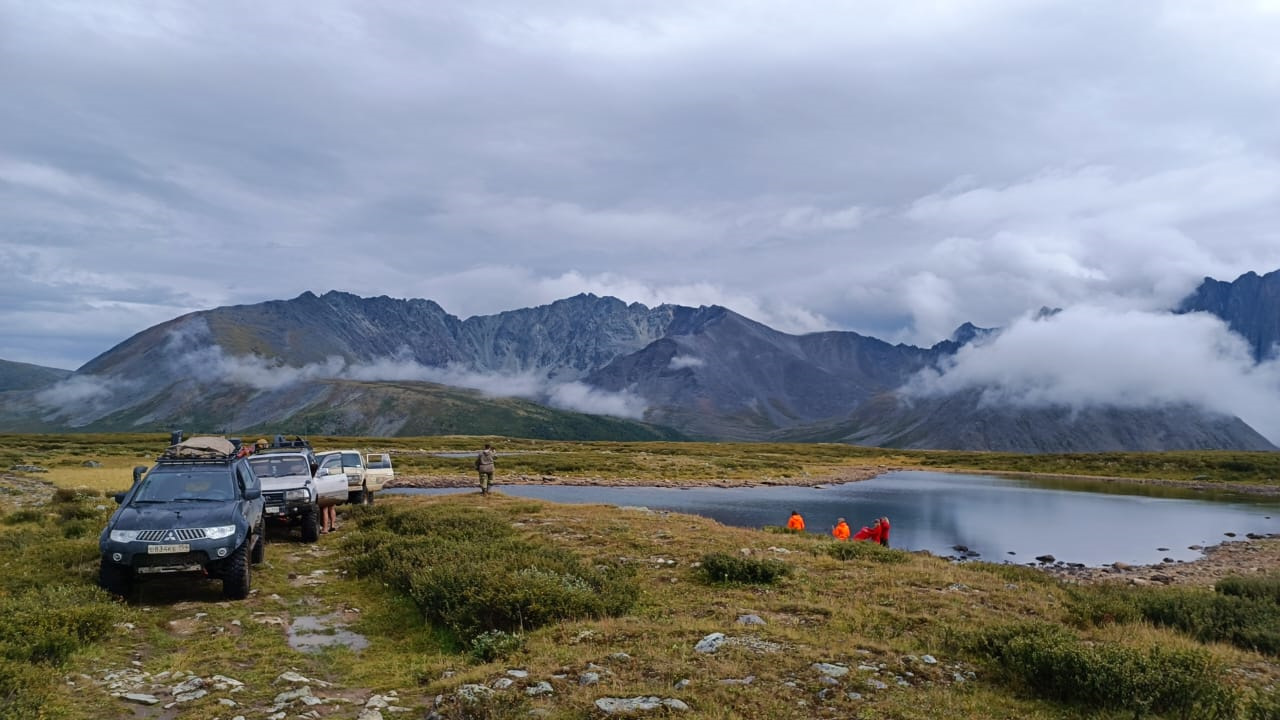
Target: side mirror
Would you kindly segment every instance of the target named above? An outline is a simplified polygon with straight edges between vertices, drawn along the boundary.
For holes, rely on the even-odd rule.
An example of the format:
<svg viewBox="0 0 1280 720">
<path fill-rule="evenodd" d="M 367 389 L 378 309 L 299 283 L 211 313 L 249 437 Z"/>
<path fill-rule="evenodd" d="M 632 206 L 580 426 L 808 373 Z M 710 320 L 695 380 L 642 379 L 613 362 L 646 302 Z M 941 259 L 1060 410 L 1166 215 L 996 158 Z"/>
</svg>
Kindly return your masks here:
<svg viewBox="0 0 1280 720">
<path fill-rule="evenodd" d="M 113 495 L 114 500 L 117 504 L 121 504 L 128 492 L 118 492 Z"/>
<path fill-rule="evenodd" d="M 250 500 L 261 498 L 261 489 L 255 486 L 255 487 L 246 488 L 243 494 L 245 499 Z"/>
<path fill-rule="evenodd" d="M 330 475 L 330 470 L 327 466 L 319 469 L 316 474 L 317 477 L 322 477 Z"/>
<path fill-rule="evenodd" d="M 135 466 L 132 471 L 133 475 L 133 484 L 136 485 L 149 468 L 146 466 Z"/>
</svg>

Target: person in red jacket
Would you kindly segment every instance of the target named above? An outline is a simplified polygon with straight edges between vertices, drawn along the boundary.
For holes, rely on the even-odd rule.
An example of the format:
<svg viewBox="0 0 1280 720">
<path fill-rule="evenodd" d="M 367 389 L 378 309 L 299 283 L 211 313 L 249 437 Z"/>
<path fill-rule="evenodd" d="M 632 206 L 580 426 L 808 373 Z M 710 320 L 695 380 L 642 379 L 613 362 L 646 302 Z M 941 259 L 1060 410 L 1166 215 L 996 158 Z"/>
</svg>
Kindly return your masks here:
<svg viewBox="0 0 1280 720">
<path fill-rule="evenodd" d="M 882 546 L 889 547 L 890 523 L 888 517 L 881 517 L 879 521 L 880 523 L 880 536 L 879 541 Z"/>
<path fill-rule="evenodd" d="M 876 519 L 870 527 L 864 526 L 853 536 L 853 540 L 858 541 L 869 541 L 878 543 L 880 539 L 880 520 Z"/>
<path fill-rule="evenodd" d="M 850 528 L 845 519 L 841 517 L 831 531 L 834 538 L 841 541 L 847 541 L 850 537 Z"/>
<path fill-rule="evenodd" d="M 801 532 L 805 532 L 805 523 L 802 516 L 795 510 L 793 510 L 785 528 L 794 531 Z"/>
</svg>

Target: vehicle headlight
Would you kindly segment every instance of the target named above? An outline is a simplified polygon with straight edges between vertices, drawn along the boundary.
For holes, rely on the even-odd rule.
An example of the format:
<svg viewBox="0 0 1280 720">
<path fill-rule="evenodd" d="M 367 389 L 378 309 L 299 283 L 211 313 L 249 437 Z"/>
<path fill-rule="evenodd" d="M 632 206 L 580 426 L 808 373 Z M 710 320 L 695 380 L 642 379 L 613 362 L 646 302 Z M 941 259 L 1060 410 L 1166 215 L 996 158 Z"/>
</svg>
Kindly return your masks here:
<svg viewBox="0 0 1280 720">
<path fill-rule="evenodd" d="M 237 528 L 233 525 L 226 525 L 207 528 L 203 528 L 207 539 L 220 539 L 228 537 L 234 534 Z"/>
<path fill-rule="evenodd" d="M 285 496 L 286 500 L 310 500 L 310 491 L 304 488 L 286 490 Z"/>
<path fill-rule="evenodd" d="M 112 542 L 131 542 L 137 540 L 140 531 L 136 530 L 112 530 L 109 535 Z"/>
</svg>

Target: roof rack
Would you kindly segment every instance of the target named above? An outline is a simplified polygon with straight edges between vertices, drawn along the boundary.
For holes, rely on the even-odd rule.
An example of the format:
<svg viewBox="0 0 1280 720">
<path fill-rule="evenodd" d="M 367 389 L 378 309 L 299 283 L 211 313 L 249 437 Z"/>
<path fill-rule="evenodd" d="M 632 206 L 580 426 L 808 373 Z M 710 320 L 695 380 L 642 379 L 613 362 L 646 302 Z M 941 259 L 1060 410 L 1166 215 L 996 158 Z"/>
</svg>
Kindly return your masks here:
<svg viewBox="0 0 1280 720">
<path fill-rule="evenodd" d="M 239 446 L 226 438 L 214 436 L 200 436 L 178 442 L 167 447 L 158 460 L 167 462 L 174 461 L 210 461 L 214 460 L 223 461 L 236 458 Z"/>
</svg>

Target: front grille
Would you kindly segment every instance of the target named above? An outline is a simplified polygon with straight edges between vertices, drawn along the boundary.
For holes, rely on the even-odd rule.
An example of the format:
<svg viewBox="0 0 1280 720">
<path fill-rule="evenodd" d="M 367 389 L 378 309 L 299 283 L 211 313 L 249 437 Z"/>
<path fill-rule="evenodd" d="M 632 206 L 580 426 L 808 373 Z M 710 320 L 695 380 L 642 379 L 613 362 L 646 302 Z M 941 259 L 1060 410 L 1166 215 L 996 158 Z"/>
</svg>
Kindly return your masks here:
<svg viewBox="0 0 1280 720">
<path fill-rule="evenodd" d="M 285 499 L 285 491 L 267 491 L 263 493 L 263 498 L 266 505 L 284 505 Z"/>
<path fill-rule="evenodd" d="M 146 530 L 139 533 L 138 540 L 145 542 L 175 542 L 196 540 L 205 538 L 206 534 L 204 528 L 187 528 L 185 529 L 163 530 Z"/>
</svg>

